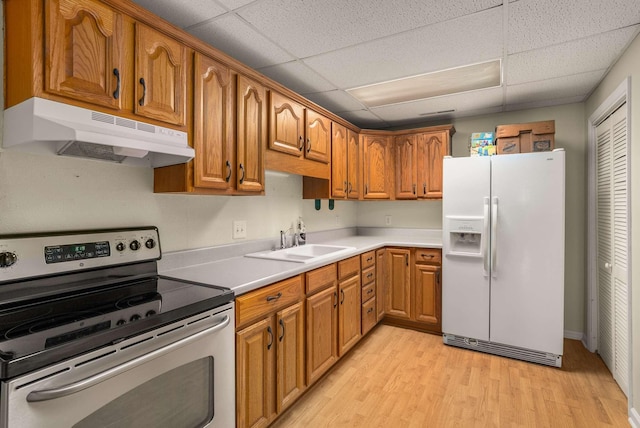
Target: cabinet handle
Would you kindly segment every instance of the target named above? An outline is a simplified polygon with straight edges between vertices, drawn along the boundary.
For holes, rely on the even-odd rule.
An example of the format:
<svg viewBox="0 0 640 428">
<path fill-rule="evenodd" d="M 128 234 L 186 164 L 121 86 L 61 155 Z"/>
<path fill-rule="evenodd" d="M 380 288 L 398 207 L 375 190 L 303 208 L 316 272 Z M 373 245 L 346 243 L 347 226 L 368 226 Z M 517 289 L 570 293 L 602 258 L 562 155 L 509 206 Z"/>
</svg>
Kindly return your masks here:
<svg viewBox="0 0 640 428">
<path fill-rule="evenodd" d="M 405 254 L 405 260 L 406 266 L 409 266 L 409 259 L 408 254 Z"/>
<path fill-rule="evenodd" d="M 311 143 L 310 138 L 307 138 L 307 147 L 306 152 L 309 153 L 311 149 Z"/>
<path fill-rule="evenodd" d="M 369 257 L 365 260 L 368 262 L 371 262 L 373 259 L 373 257 Z"/>
<path fill-rule="evenodd" d="M 421 257 L 425 258 L 428 257 L 431 259 L 435 256 L 431 254 L 423 254 L 425 253 L 421 254 Z"/>
<path fill-rule="evenodd" d="M 367 312 L 368 314 L 373 312 L 373 307 L 369 308 Z"/>
<path fill-rule="evenodd" d="M 118 99 L 119 98 L 120 88 L 120 74 L 118 69 L 114 67 L 113 72 L 113 73 L 116 78 L 116 88 L 113 94 L 114 99 Z"/>
<path fill-rule="evenodd" d="M 242 174 L 239 180 L 239 183 L 242 185 L 245 177 L 245 172 L 244 167 L 242 163 L 240 163 L 239 167 Z"/>
<path fill-rule="evenodd" d="M 227 159 L 226 163 L 227 171 L 227 177 L 226 175 L 225 181 L 228 183 L 230 181 L 231 175 L 231 165 L 229 161 Z"/>
<path fill-rule="evenodd" d="M 426 195 L 427 192 L 426 187 L 426 183 L 423 183 L 423 195 Z"/>
<path fill-rule="evenodd" d="M 368 194 L 368 184 L 365 184 L 365 194 Z"/>
<path fill-rule="evenodd" d="M 285 334 L 285 328 L 283 319 L 280 319 L 279 322 L 279 324 L 282 330 L 282 333 L 280 337 L 279 336 L 279 340 L 281 343 L 283 339 Z"/>
<path fill-rule="evenodd" d="M 368 279 L 371 279 L 373 277 L 373 273 L 369 273 L 367 276 Z"/>
<path fill-rule="evenodd" d="M 267 330 L 268 335 L 269 333 L 270 339 L 267 345 L 267 350 L 270 350 L 273 344 L 273 332 L 270 325 L 269 327 L 268 325 Z"/>
<path fill-rule="evenodd" d="M 352 184 L 350 181 L 348 184 L 348 190 L 347 192 L 348 194 L 351 193 L 352 189 Z"/>
<path fill-rule="evenodd" d="M 335 302 L 333 306 L 335 309 L 337 306 L 338 299 L 337 296 L 337 292 L 334 292 L 334 297 L 335 301 L 334 299 Z"/>
<path fill-rule="evenodd" d="M 267 302 L 276 301 L 283 296 L 281 292 L 278 292 L 277 295 L 273 296 L 267 296 L 266 300 Z"/>
<path fill-rule="evenodd" d="M 304 146 L 304 140 L 302 136 L 299 136 L 299 151 L 301 151 L 302 153 Z"/>
<path fill-rule="evenodd" d="M 139 80 L 139 82 L 142 86 L 143 90 L 142 96 L 139 100 L 138 102 L 140 106 L 144 106 L 145 102 L 146 92 L 146 84 L 145 79 L 141 77 Z"/>
<path fill-rule="evenodd" d="M 412 187 L 413 193 L 415 196 L 416 192 L 416 184 L 413 184 Z"/>
<path fill-rule="evenodd" d="M 341 294 L 341 300 L 340 304 L 342 305 L 344 303 L 345 295 L 344 290 L 340 290 Z"/>
<path fill-rule="evenodd" d="M 369 289 L 367 292 L 367 294 L 369 294 L 373 293 L 374 290 L 373 289 Z"/>
<path fill-rule="evenodd" d="M 349 193 L 348 188 L 348 183 L 345 179 L 344 184 L 344 189 L 347 193 L 347 194 Z"/>
</svg>

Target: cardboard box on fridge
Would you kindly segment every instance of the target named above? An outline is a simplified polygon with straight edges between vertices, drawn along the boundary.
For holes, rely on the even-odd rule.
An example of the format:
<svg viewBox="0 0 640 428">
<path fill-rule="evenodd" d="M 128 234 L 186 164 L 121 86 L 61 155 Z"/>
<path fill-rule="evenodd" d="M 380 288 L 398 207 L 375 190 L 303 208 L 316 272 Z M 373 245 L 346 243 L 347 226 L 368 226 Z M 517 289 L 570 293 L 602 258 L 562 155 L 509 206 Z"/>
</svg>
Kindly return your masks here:
<svg viewBox="0 0 640 428">
<path fill-rule="evenodd" d="M 555 146 L 554 136 L 555 132 L 555 120 L 535 122 L 517 124 L 501 125 L 496 127 L 496 134 L 498 149 L 498 154 L 517 153 L 525 153 L 554 150 Z"/>
</svg>

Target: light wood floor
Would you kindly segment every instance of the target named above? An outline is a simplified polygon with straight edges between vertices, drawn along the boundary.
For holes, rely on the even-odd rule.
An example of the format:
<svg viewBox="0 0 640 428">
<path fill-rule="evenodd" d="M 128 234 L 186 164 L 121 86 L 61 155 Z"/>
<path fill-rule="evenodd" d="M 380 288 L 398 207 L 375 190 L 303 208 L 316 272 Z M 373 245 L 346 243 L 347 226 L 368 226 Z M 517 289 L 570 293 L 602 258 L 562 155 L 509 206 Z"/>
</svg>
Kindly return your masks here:
<svg viewBox="0 0 640 428">
<path fill-rule="evenodd" d="M 275 422 L 273 427 L 365 427 L 370 428 L 421 427 L 628 427 L 626 398 L 599 357 L 587 351 L 579 341 L 565 339 L 562 370 L 443 345 L 442 337 L 384 325 L 380 325 Z"/>
</svg>

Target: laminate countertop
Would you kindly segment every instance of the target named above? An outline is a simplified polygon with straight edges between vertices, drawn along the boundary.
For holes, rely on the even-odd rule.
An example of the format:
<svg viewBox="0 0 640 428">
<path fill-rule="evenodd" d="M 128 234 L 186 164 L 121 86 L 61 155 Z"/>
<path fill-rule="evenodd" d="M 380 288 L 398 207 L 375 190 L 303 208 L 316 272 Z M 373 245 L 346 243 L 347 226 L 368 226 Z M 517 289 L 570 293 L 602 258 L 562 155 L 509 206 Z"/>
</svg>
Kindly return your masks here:
<svg viewBox="0 0 640 428">
<path fill-rule="evenodd" d="M 351 231 L 339 233 L 318 233 L 307 239 L 307 244 L 317 244 L 353 247 L 354 249 L 342 252 L 338 255 L 326 256 L 321 259 L 304 263 L 246 257 L 242 254 L 271 249 L 273 244 L 262 241 L 226 245 L 202 249 L 181 251 L 165 254 L 159 264 L 159 273 L 165 276 L 230 288 L 238 296 L 256 289 L 335 262 L 369 251 L 385 247 L 442 248 L 442 234 L 440 230 L 414 229 L 385 229 L 365 230 L 358 229 L 356 235 Z"/>
</svg>

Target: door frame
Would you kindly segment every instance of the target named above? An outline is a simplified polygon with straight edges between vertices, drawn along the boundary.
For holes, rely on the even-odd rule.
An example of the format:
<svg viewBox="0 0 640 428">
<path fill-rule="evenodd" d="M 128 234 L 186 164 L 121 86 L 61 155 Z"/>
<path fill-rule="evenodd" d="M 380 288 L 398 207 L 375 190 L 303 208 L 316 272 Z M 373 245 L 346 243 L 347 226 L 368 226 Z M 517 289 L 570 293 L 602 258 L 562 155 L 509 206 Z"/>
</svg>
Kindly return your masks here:
<svg viewBox="0 0 640 428">
<path fill-rule="evenodd" d="M 587 148 L 588 164 L 588 172 L 587 249 L 587 316 L 586 334 L 582 341 L 591 352 L 596 352 L 598 340 L 598 315 L 597 270 L 596 225 L 596 127 L 621 106 L 625 104 L 627 119 L 627 157 L 628 161 L 627 192 L 628 227 L 627 232 L 628 260 L 631 261 L 631 173 L 630 169 L 631 153 L 631 124 L 630 97 L 631 81 L 630 77 L 626 77 L 619 85 L 593 113 L 588 119 L 588 144 Z M 632 338 L 631 286 L 632 270 L 631 262 L 629 262 L 627 275 L 628 293 L 627 297 L 628 309 L 628 326 L 629 362 L 633 361 L 632 351 L 633 347 Z M 630 365 L 628 376 L 628 403 L 633 403 L 632 367 Z"/>
</svg>

